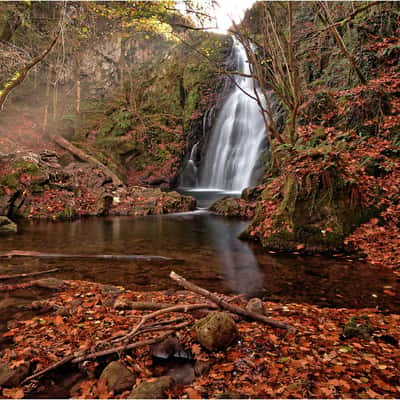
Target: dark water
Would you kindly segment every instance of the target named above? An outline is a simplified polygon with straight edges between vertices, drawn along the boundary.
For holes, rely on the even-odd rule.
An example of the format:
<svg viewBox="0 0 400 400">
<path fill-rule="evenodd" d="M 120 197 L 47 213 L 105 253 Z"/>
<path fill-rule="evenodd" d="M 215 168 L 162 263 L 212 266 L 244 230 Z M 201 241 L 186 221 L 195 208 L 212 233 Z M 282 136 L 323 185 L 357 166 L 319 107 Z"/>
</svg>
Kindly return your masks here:
<svg viewBox="0 0 400 400">
<path fill-rule="evenodd" d="M 144 260 L 109 260 L 80 257 L 42 259 L 31 257 L 0 258 L 0 274 L 7 274 L 50 269 L 57 267 L 60 271 L 52 276 L 68 279 L 81 279 L 124 286 L 136 290 L 162 290 L 176 287 L 168 276 L 171 270 L 208 289 L 226 293 L 244 293 L 250 296 L 261 296 L 267 300 L 316 304 L 324 306 L 347 307 L 377 307 L 383 311 L 400 312 L 400 298 L 383 292 L 399 293 L 400 283 L 391 271 L 349 260 L 267 254 L 260 248 L 237 239 L 237 234 L 246 226 L 246 222 L 214 216 L 205 211 L 161 216 L 94 218 L 66 223 L 36 222 L 24 223 L 16 236 L 0 237 L 0 252 L 15 250 L 25 250 L 52 253 L 91 255 L 102 254 L 118 254 L 122 255 L 137 254 L 163 256 L 181 260 L 183 262 L 148 262 Z"/>
</svg>

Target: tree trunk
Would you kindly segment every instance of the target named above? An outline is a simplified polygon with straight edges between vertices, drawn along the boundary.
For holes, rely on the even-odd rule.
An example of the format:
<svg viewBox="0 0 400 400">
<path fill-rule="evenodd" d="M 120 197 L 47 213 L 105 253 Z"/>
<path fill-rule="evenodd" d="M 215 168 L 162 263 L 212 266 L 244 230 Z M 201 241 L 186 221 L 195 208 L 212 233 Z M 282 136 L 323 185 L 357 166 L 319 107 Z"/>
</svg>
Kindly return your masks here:
<svg viewBox="0 0 400 400">
<path fill-rule="evenodd" d="M 58 136 L 53 139 L 55 143 L 64 149 L 68 151 L 82 161 L 88 162 L 90 164 L 102 170 L 106 175 L 110 177 L 115 185 L 121 186 L 124 184 L 119 177 L 106 166 L 92 156 L 86 153 L 61 136 Z"/>
</svg>

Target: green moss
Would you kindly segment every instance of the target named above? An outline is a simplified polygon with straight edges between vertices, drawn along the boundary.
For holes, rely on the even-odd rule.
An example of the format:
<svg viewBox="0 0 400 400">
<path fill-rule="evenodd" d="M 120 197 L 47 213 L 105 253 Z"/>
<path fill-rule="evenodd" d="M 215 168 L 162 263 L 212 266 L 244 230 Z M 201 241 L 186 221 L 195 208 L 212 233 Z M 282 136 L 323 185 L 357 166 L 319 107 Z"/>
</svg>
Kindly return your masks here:
<svg viewBox="0 0 400 400">
<path fill-rule="evenodd" d="M 344 326 L 342 334 L 344 338 L 350 338 L 357 337 L 361 339 L 369 340 L 374 331 L 374 329 L 370 323 L 369 317 L 365 315 L 359 316 L 354 316 L 350 318 L 348 322 Z"/>
<path fill-rule="evenodd" d="M 23 160 L 18 160 L 14 162 L 13 167 L 13 168 L 17 169 L 21 171 L 21 173 L 25 173 L 30 175 L 34 175 L 38 173 L 39 169 L 38 165 L 35 162 Z"/>
<path fill-rule="evenodd" d="M 19 184 L 19 174 L 15 172 L 13 172 L 0 177 L 0 185 L 3 186 L 13 189 L 17 188 Z"/>
</svg>

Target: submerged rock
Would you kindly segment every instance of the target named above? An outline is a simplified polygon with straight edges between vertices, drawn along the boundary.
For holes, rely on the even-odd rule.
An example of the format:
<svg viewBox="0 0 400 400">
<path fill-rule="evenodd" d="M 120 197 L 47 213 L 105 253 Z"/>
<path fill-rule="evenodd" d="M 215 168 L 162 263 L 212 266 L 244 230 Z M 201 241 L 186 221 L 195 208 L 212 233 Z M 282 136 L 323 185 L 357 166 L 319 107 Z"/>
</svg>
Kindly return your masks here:
<svg viewBox="0 0 400 400">
<path fill-rule="evenodd" d="M 0 216 L 0 233 L 16 233 L 18 229 L 16 224 L 7 217 L 5 216 Z"/>
<path fill-rule="evenodd" d="M 195 331 L 197 339 L 202 346 L 211 351 L 224 349 L 237 340 L 239 335 L 235 322 L 229 314 L 222 312 L 212 312 L 206 317 L 198 321 L 195 325 Z"/>
<path fill-rule="evenodd" d="M 104 379 L 107 383 L 108 389 L 114 392 L 121 392 L 132 387 L 135 383 L 136 377 L 132 372 L 121 363 L 116 361 L 112 361 L 114 362 L 109 363 L 103 371 L 99 379 Z"/>
<path fill-rule="evenodd" d="M 135 388 L 131 392 L 128 398 L 135 399 L 155 399 L 168 398 L 166 391 L 171 388 L 174 382 L 173 378 L 170 376 L 163 376 L 151 381 L 144 382 L 140 384 Z"/>
</svg>

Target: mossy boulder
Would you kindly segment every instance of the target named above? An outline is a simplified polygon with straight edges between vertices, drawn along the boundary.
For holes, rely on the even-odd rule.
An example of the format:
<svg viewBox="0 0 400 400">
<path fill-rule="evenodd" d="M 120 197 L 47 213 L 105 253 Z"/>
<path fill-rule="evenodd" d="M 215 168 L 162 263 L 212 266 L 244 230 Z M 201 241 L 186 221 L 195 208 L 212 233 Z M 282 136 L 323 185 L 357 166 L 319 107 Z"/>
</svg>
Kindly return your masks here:
<svg viewBox="0 0 400 400">
<path fill-rule="evenodd" d="M 144 382 L 140 384 L 132 390 L 128 398 L 133 399 L 157 399 L 168 398 L 166 391 L 171 388 L 174 382 L 173 378 L 169 376 L 163 376 L 154 380 Z"/>
<path fill-rule="evenodd" d="M 3 216 L 0 216 L 0 233 L 16 233 L 18 229 L 17 225 L 7 217 Z"/>
<path fill-rule="evenodd" d="M 112 361 L 114 362 L 109 363 L 100 375 L 100 379 L 104 379 L 106 382 L 109 390 L 118 393 L 130 388 L 134 385 L 136 380 L 136 376 L 126 367 L 122 363 L 117 361 Z"/>
<path fill-rule="evenodd" d="M 352 316 L 349 320 L 345 325 L 343 329 L 342 336 L 344 339 L 356 337 L 362 339 L 369 340 L 374 330 L 370 323 L 369 317 L 365 315 L 359 316 Z"/>
<path fill-rule="evenodd" d="M 212 204 L 209 208 L 210 211 L 222 216 L 241 217 L 245 217 L 250 218 L 254 216 L 255 205 L 243 199 L 225 196 Z"/>
<path fill-rule="evenodd" d="M 353 250 L 350 246 L 345 244 L 345 238 L 358 226 L 370 218 L 373 211 L 362 207 L 356 202 L 352 203 L 350 193 L 351 187 L 340 179 L 333 169 L 324 171 L 324 179 L 330 182 L 326 188 L 321 182 L 322 178 L 318 175 L 312 177 L 311 181 L 317 183 L 308 190 L 306 185 L 287 175 L 279 204 L 270 216 L 266 216 L 263 207 L 257 207 L 255 218 L 246 230 L 240 237 L 244 239 L 251 237 L 251 231 L 258 231 L 257 237 L 263 246 L 272 250 L 285 252 L 298 251 L 313 253 L 317 252 L 330 253 Z M 267 233 L 262 230 L 263 222 L 266 217 L 271 218 L 272 226 Z"/>
<path fill-rule="evenodd" d="M 194 326 L 196 337 L 200 344 L 205 348 L 211 351 L 215 351 L 227 348 L 230 345 L 238 339 L 239 335 L 235 322 L 229 314 L 222 312 L 212 312 L 207 316 L 198 321 Z"/>
</svg>

